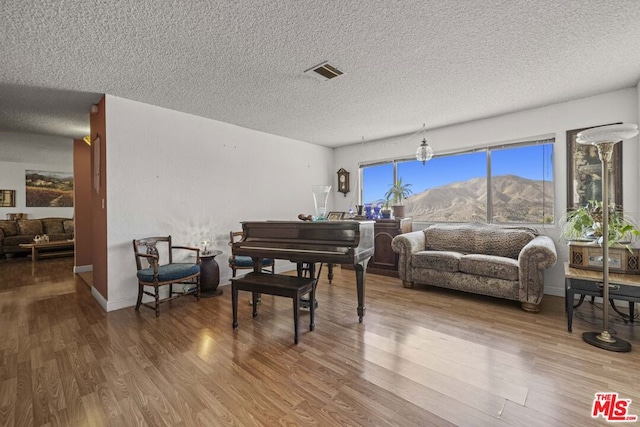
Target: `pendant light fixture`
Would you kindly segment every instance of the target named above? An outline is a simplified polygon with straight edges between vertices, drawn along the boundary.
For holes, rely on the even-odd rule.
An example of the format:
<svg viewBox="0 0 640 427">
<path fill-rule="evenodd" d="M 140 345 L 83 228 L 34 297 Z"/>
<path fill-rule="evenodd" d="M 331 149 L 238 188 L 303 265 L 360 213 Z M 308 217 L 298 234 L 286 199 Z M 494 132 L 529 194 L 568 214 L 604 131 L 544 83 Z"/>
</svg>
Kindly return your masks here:
<svg viewBox="0 0 640 427">
<path fill-rule="evenodd" d="M 426 128 L 424 123 L 423 126 L 423 138 L 421 143 L 416 151 L 416 159 L 422 162 L 423 166 L 429 160 L 433 157 L 434 153 L 432 148 L 427 144 L 426 137 Z"/>
</svg>

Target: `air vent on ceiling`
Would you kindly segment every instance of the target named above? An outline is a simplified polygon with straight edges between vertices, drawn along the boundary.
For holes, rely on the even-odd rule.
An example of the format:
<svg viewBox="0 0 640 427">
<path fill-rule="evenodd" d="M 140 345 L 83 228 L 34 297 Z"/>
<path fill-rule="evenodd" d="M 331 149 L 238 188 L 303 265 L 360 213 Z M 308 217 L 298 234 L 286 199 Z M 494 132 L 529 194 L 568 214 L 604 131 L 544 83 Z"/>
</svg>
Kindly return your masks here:
<svg viewBox="0 0 640 427">
<path fill-rule="evenodd" d="M 339 76 L 343 74 L 343 72 L 334 66 L 330 65 L 327 61 L 303 72 L 313 77 L 324 81 L 332 79 Z"/>
</svg>

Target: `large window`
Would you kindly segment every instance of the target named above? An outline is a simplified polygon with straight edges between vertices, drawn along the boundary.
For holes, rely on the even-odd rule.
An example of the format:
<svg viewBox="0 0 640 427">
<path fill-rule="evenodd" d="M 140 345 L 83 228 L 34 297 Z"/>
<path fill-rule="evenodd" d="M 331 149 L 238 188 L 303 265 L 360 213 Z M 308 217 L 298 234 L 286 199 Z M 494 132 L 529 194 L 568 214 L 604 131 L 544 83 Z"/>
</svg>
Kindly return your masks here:
<svg viewBox="0 0 640 427">
<path fill-rule="evenodd" d="M 405 182 L 412 183 L 412 189 L 414 193 L 405 203 L 405 214 L 417 221 L 486 222 L 487 218 L 487 155 L 485 150 L 478 152 L 435 157 L 423 166 L 421 162 L 415 160 L 411 161 L 397 162 L 397 174 Z"/>
<path fill-rule="evenodd" d="M 412 217 L 414 221 L 441 222 L 553 223 L 553 139 L 544 140 L 483 149 L 470 152 L 436 156 L 425 165 L 415 160 L 396 160 L 381 164 L 363 166 L 363 203 L 374 203 L 379 201 L 396 178 L 402 178 L 403 183 L 410 183 L 413 193 L 405 202 L 405 214 Z"/>
<path fill-rule="evenodd" d="M 492 214 L 493 222 L 506 222 L 553 223 L 553 202 L 554 198 L 552 161 L 553 155 L 553 143 L 542 143 L 534 145 L 510 147 L 491 150 L 491 190 Z"/>
<path fill-rule="evenodd" d="M 394 166 L 392 162 L 378 164 L 364 167 L 362 171 L 363 181 L 363 203 L 370 203 L 374 204 L 383 200 L 385 194 L 389 188 L 389 185 L 393 183 L 394 170 Z"/>
</svg>

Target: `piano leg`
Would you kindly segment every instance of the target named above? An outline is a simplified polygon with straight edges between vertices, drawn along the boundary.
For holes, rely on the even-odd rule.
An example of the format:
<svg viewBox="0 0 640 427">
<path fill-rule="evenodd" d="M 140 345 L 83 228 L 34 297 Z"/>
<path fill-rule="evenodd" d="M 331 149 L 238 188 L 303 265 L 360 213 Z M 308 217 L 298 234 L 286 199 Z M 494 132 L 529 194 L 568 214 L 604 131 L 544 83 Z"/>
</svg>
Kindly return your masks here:
<svg viewBox="0 0 640 427">
<path fill-rule="evenodd" d="M 356 275 L 357 289 L 358 306 L 357 311 L 359 318 L 359 322 L 362 324 L 366 309 L 364 302 L 365 298 L 365 278 L 366 266 L 370 258 L 368 258 L 354 265 Z"/>
<path fill-rule="evenodd" d="M 252 293 L 252 298 L 248 303 L 253 306 L 253 317 L 257 316 L 256 308 L 256 304 L 261 304 L 261 293 Z M 263 273 L 263 259 L 259 257 L 252 257 L 254 268 L 254 273 Z M 275 260 L 272 268 L 272 272 L 276 271 L 275 270 Z"/>
<path fill-rule="evenodd" d="M 315 277 L 315 263 L 297 263 L 297 273 L 298 277 L 308 277 L 303 274 L 308 271 L 310 275 L 309 277 Z M 327 263 L 328 273 L 327 277 L 329 284 L 331 284 L 334 276 L 333 271 L 334 263 Z M 317 279 L 319 280 L 320 278 L 318 275 Z"/>
</svg>

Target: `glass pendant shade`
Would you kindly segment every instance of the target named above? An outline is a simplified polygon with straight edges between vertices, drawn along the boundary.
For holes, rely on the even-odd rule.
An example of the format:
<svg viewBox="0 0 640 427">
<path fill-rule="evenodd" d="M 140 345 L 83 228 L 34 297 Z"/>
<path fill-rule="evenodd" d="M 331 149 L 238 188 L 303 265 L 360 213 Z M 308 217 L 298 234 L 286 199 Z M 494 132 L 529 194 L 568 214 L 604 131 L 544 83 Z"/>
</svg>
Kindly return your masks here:
<svg viewBox="0 0 640 427">
<path fill-rule="evenodd" d="M 592 128 L 582 131 L 577 135 L 576 142 L 581 144 L 592 145 L 596 145 L 600 143 L 611 142 L 615 143 L 638 135 L 638 125 L 634 124 L 617 124 Z"/>
<path fill-rule="evenodd" d="M 417 160 L 422 162 L 423 165 L 429 160 L 432 158 L 434 153 L 432 148 L 427 144 L 426 139 L 423 138 L 421 145 L 417 148 L 416 153 L 416 158 Z"/>
</svg>

